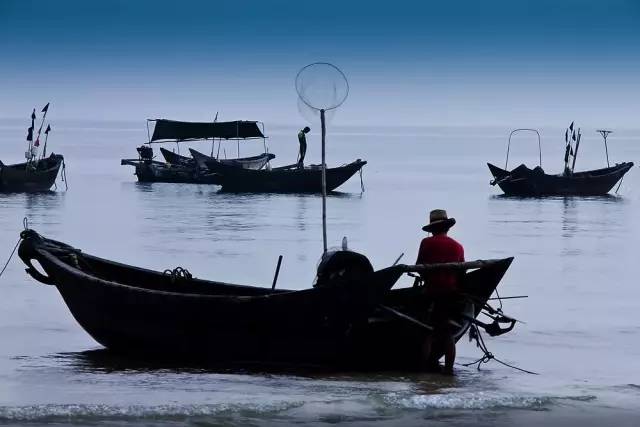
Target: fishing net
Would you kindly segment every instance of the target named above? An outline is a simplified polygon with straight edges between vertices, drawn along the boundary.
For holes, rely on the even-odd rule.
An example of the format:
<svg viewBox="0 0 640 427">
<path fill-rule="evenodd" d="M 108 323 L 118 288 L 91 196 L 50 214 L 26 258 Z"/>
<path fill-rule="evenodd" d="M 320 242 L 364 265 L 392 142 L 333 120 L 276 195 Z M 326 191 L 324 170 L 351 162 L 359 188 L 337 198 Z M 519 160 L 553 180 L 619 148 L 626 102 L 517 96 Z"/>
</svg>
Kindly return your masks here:
<svg viewBox="0 0 640 427">
<path fill-rule="evenodd" d="M 296 90 L 299 97 L 299 109 L 303 105 L 317 111 L 324 109 L 326 111 L 333 110 L 340 106 L 347 98 L 349 91 L 349 86 L 346 77 L 342 71 L 332 64 L 319 62 L 308 65 L 304 67 L 298 72 L 295 82 Z"/>
</svg>

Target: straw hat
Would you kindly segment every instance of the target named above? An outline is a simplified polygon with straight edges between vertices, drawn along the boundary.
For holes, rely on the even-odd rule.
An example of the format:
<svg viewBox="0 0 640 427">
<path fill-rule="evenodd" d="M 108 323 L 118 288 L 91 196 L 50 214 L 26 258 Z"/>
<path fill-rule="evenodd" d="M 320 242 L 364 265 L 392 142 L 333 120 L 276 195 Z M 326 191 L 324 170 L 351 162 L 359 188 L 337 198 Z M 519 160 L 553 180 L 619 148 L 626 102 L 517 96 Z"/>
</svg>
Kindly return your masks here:
<svg viewBox="0 0 640 427">
<path fill-rule="evenodd" d="M 429 224 L 422 227 L 422 230 L 428 232 L 432 232 L 434 228 L 443 228 L 448 229 L 452 227 L 456 222 L 455 218 L 448 218 L 446 211 L 441 209 L 435 209 L 430 212 L 429 219 Z"/>
</svg>

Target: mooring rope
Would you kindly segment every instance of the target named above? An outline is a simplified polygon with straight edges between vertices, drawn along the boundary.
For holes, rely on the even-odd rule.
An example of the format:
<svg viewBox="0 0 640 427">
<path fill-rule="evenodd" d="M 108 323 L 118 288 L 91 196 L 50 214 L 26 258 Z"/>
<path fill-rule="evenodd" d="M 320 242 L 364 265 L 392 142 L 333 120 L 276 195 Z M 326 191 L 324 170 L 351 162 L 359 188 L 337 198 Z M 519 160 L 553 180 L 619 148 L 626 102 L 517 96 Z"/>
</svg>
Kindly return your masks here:
<svg viewBox="0 0 640 427">
<path fill-rule="evenodd" d="M 4 266 L 0 272 L 0 277 L 1 277 L 6 269 L 12 258 L 22 239 L 23 238 L 19 238 L 11 253 Z"/>
<path fill-rule="evenodd" d="M 66 174 L 66 164 L 63 158 L 62 165 L 62 169 L 61 176 L 62 180 L 65 184 L 65 191 L 69 190 L 68 189 L 68 182 Z"/>
<path fill-rule="evenodd" d="M 617 195 L 620 188 L 622 184 L 624 177 L 624 175 L 623 175 L 620 180 L 619 184 L 615 192 L 616 196 Z"/>
<path fill-rule="evenodd" d="M 484 353 L 482 357 L 472 362 L 465 364 L 460 365 L 467 367 L 477 364 L 477 370 L 481 370 L 481 365 L 487 363 L 492 360 L 494 360 L 499 363 L 510 368 L 526 373 L 534 375 L 539 375 L 538 373 L 526 370 L 513 365 L 511 365 L 501 360 L 496 358 L 488 349 L 477 325 L 473 324 L 470 330 L 470 339 L 475 339 L 477 345 L 481 350 Z"/>
<path fill-rule="evenodd" d="M 363 182 L 363 166 L 359 171 L 361 186 L 361 192 L 363 193 L 365 192 L 365 188 Z"/>
</svg>

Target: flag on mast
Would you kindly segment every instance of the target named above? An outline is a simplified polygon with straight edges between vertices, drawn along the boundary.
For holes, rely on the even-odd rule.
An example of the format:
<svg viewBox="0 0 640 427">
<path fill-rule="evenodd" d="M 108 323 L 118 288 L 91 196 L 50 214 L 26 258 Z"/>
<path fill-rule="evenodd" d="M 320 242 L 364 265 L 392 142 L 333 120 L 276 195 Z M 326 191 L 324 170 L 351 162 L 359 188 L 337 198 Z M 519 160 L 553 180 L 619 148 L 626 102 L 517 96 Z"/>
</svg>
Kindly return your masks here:
<svg viewBox="0 0 640 427">
<path fill-rule="evenodd" d="M 41 112 L 46 113 L 48 111 L 49 105 L 51 103 L 47 103 L 43 109 L 42 108 Z"/>
</svg>

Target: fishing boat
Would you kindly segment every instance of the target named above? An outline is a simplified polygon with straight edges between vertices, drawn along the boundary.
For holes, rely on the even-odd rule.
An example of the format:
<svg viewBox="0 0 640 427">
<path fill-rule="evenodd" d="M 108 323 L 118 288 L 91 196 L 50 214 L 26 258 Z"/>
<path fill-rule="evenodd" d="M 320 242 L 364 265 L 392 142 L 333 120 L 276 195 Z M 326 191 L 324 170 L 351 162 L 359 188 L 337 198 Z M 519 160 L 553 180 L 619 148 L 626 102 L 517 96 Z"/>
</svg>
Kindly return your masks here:
<svg viewBox="0 0 640 427">
<path fill-rule="evenodd" d="M 267 165 L 269 161 L 275 158 L 275 155 L 266 152 L 256 156 L 231 159 L 219 159 L 204 154 L 191 148 L 188 148 L 191 154 L 198 167 L 204 170 L 208 169 L 207 162 L 218 162 L 225 165 L 245 169 L 257 170 L 262 169 Z"/>
<path fill-rule="evenodd" d="M 43 126 L 49 106 L 49 102 L 47 105 L 40 111 L 44 113 L 35 141 L 33 140 L 36 115 L 34 109 L 31 116 L 31 126 L 28 130 L 27 136 L 28 148 L 25 154 L 26 162 L 15 164 L 6 165 L 0 161 L 0 192 L 37 192 L 48 191 L 54 185 L 59 172 L 62 166 L 64 169 L 64 156 L 53 153 L 46 157 L 48 136 L 51 130 L 50 124 L 45 131 L 45 140 L 42 155 L 38 157 L 38 149 L 40 145 L 40 138 Z"/>
<path fill-rule="evenodd" d="M 326 253 L 319 265 L 314 287 L 301 290 L 276 289 L 276 276 L 271 287 L 248 286 L 197 279 L 182 268 L 158 272 L 115 262 L 90 255 L 64 243 L 48 239 L 27 228 L 21 233 L 22 241 L 17 252 L 27 267 L 27 273 L 39 282 L 56 287 L 77 322 L 99 343 L 111 351 L 145 359 L 160 359 L 234 365 L 260 365 L 281 364 L 312 367 L 346 367 L 365 370 L 378 369 L 412 370 L 418 367 L 424 335 L 431 327 L 421 321 L 429 303 L 421 288 L 392 289 L 403 273 L 442 268 L 475 269 L 466 273 L 462 284 L 466 297 L 452 317 L 452 322 L 458 329 L 454 336 L 459 340 L 472 325 L 483 327 L 490 335 L 500 335 L 512 329 L 515 320 L 494 311 L 493 324 L 484 323 L 476 318 L 489 307 L 487 301 L 512 262 L 512 258 L 464 263 L 414 266 L 401 265 L 375 270 L 364 255 L 345 250 Z M 434 354 L 436 361 L 443 353 L 437 349 Z M 497 324 L 510 323 L 505 329 Z"/>
<path fill-rule="evenodd" d="M 556 174 L 547 174 L 542 168 L 542 161 L 541 140 L 539 132 L 535 129 L 516 129 L 512 131 L 509 137 L 505 167 L 501 168 L 490 163 L 487 164 L 494 178 L 490 185 L 498 185 L 506 195 L 511 196 L 538 197 L 543 196 L 594 196 L 605 195 L 610 192 L 617 183 L 622 181 L 623 177 L 633 165 L 633 162 L 623 162 L 610 167 L 605 135 L 605 146 L 607 157 L 607 167 L 599 169 L 576 172 L 574 170 L 581 137 L 580 129 L 575 132 L 573 122 L 565 134 L 566 144 L 564 173 Z M 523 164 L 513 169 L 508 169 L 509 152 L 512 136 L 519 132 L 533 132 L 537 134 L 539 151 L 539 165 L 532 169 Z"/>
<path fill-rule="evenodd" d="M 0 160 L 0 192 L 36 192 L 49 191 L 54 184 L 60 169 L 64 163 L 64 159 L 62 155 L 52 153 L 49 157 L 17 164 L 5 165 Z"/>
<path fill-rule="evenodd" d="M 310 165 L 300 169 L 297 164 L 268 169 L 258 170 L 243 169 L 227 165 L 214 160 L 210 160 L 205 162 L 209 170 L 220 175 L 220 182 L 222 186 L 222 191 L 237 192 L 270 192 L 293 193 L 322 193 L 322 169 L 320 165 Z M 358 159 L 351 163 L 337 167 L 326 169 L 326 191 L 333 191 L 362 169 L 368 162 Z"/>
<path fill-rule="evenodd" d="M 247 121 L 219 122 L 215 121 L 210 123 L 177 121 L 162 119 L 149 120 L 146 124 L 155 123 L 153 134 L 149 136 L 148 143 L 137 149 L 140 156 L 136 159 L 121 159 L 121 165 L 135 166 L 135 174 L 140 182 L 204 183 L 217 184 L 217 178 L 210 173 L 205 167 L 199 166 L 196 160 L 173 152 L 161 147 L 160 152 L 167 162 L 160 162 L 154 159 L 153 150 L 150 144 L 157 143 L 175 142 L 178 146 L 180 142 L 191 141 L 204 141 L 211 140 L 213 145 L 217 139 L 219 152 L 222 141 L 236 140 L 238 144 L 238 158 L 220 160 L 233 166 L 259 168 L 276 156 L 266 151 L 266 137 L 258 125 L 261 122 Z M 240 157 L 240 140 L 262 139 L 265 151 L 261 156 Z"/>
</svg>

